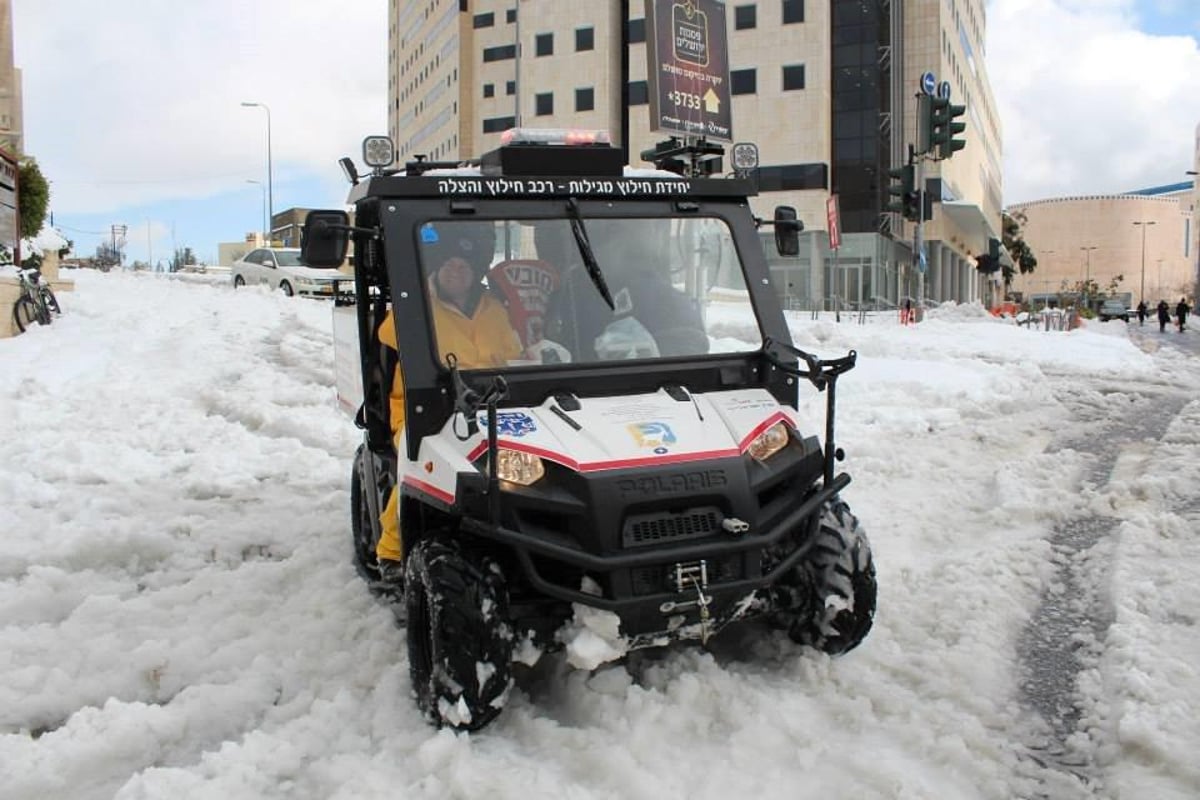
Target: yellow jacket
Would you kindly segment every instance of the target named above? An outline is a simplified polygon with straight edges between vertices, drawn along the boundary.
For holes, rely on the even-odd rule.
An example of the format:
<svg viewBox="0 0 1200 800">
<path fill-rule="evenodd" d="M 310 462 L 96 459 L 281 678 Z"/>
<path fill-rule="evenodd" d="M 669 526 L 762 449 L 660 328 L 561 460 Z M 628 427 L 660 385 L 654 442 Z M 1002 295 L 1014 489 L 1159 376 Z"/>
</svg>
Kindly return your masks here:
<svg viewBox="0 0 1200 800">
<path fill-rule="evenodd" d="M 506 309 L 497 299 L 486 293 L 482 295 L 473 315 L 469 317 L 452 304 L 443 301 L 430 286 L 437 345 L 443 364 L 447 353 L 455 353 L 459 367 L 466 369 L 504 366 L 508 360 L 521 357 L 522 349 L 518 336 L 511 326 Z M 394 435 L 403 426 L 405 415 L 405 398 L 401 360 L 395 369 L 390 396 L 390 426 Z M 379 334 L 380 341 L 391 348 L 398 349 L 392 310 L 389 310 L 380 327 Z"/>
</svg>

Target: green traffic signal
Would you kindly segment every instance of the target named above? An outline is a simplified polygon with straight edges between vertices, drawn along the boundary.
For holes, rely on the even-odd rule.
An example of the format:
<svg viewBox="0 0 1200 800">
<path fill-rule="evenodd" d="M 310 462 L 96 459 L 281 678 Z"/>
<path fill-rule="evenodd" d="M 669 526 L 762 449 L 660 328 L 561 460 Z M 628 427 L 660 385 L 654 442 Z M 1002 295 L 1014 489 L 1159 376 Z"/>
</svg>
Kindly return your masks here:
<svg viewBox="0 0 1200 800">
<path fill-rule="evenodd" d="M 967 107 L 958 105 L 948 105 L 947 110 L 947 119 L 945 141 L 939 145 L 938 155 L 942 158 L 950 158 L 954 152 L 961 150 L 965 147 L 965 141 L 957 137 L 965 131 L 966 127 L 965 121 L 957 121 L 957 119 L 965 114 Z"/>
<path fill-rule="evenodd" d="M 966 113 L 966 106 L 951 104 L 948 98 L 932 97 L 928 104 L 928 128 L 929 132 L 928 149 L 935 151 L 938 157 L 942 159 L 949 158 L 956 152 L 965 148 L 965 140 L 956 137 L 965 131 L 966 123 L 957 119 Z"/>
<path fill-rule="evenodd" d="M 907 217 L 909 208 L 909 196 L 914 194 L 915 180 L 915 168 L 912 164 L 887 171 L 891 182 L 888 187 L 889 202 L 885 206 L 885 211 L 893 213 L 902 214 Z"/>
</svg>

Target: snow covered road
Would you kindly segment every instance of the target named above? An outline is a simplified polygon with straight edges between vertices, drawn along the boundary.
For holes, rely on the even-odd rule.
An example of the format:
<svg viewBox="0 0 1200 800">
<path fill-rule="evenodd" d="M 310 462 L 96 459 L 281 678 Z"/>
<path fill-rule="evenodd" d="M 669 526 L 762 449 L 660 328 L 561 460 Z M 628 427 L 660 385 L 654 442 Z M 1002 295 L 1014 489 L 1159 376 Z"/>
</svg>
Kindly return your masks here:
<svg viewBox="0 0 1200 800">
<path fill-rule="evenodd" d="M 1200 795 L 1200 635 L 1200 543 L 1200 409 L 1196 359 L 1152 338 L 1139 348 L 1120 322 L 1065 334 L 1030 331 L 986 317 L 978 309 L 944 308 L 916 327 L 793 319 L 795 344 L 829 357 L 857 348 L 860 366 L 839 382 L 839 434 L 853 482 L 844 495 L 871 538 L 881 585 L 876 626 L 862 648 L 834 661 L 753 627 L 721 638 L 709 653 L 695 648 L 583 674 L 549 658 L 517 689 L 497 723 L 471 737 L 430 729 L 413 706 L 402 633 L 369 594 L 349 563 L 349 471 L 358 431 L 335 409 L 328 305 L 160 276 L 79 272 L 61 320 L 0 345 L 0 693 L 0 797 L 9 798 L 539 798 L 1190 798 Z M 1070 657 L 1048 674 L 1059 683 L 1043 697 L 1031 677 L 1064 636 Z M 1050 600 L 1067 597 L 1066 628 L 1035 643 Z M 801 413 L 818 430 L 824 398 L 812 394 Z M 1092 539 L 1065 540 L 1089 520 L 1105 520 Z"/>
</svg>

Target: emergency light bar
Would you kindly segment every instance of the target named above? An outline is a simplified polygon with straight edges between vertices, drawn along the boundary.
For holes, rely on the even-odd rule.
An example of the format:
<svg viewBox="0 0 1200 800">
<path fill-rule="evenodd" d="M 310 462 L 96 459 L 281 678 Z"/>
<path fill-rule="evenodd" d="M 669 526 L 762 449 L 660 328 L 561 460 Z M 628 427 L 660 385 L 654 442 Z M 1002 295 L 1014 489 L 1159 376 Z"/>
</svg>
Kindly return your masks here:
<svg viewBox="0 0 1200 800">
<path fill-rule="evenodd" d="M 592 145 L 611 145 L 611 138 L 608 130 L 511 128 L 501 134 L 501 146 L 513 144 L 536 145 L 577 146 Z"/>
<path fill-rule="evenodd" d="M 623 173 L 625 159 L 620 148 L 613 146 L 608 132 L 603 130 L 548 129 L 512 128 L 501 134 L 501 147 L 484 154 L 480 160 L 480 169 L 484 176 L 605 177 L 620 177 Z"/>
</svg>

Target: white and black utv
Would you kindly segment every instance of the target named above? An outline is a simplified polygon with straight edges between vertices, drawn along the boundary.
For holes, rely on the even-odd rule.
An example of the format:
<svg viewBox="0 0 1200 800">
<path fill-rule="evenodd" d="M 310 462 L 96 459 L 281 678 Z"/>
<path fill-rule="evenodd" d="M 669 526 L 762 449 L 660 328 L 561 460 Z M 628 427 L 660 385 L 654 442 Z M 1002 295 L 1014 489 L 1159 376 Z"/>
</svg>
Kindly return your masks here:
<svg viewBox="0 0 1200 800">
<path fill-rule="evenodd" d="M 494 720 L 506 702 L 513 661 L 570 644 L 570 630 L 609 631 L 609 655 L 680 641 L 704 642 L 733 621 L 762 615 L 801 643 L 835 655 L 857 646 L 872 626 L 877 582 L 868 542 L 839 493 L 851 479 L 833 468 L 842 455 L 833 442 L 836 379 L 855 364 L 855 353 L 827 361 L 793 347 L 758 235 L 760 225 L 773 225 L 780 253 L 795 253 L 799 223 L 789 207 L 765 221 L 752 216 L 747 181 L 625 168 L 620 150 L 607 144 L 526 143 L 517 138 L 473 164 L 410 162 L 402 172 L 377 168 L 361 180 L 347 158 L 354 220 L 343 211 L 314 211 L 307 217 L 302 258 L 309 266 L 337 268 L 353 242 L 354 292 L 335 310 L 341 402 L 365 431 L 352 476 L 354 558 L 363 576 L 375 578 L 380 511 L 394 485 L 400 493 L 410 670 L 419 706 L 433 723 L 473 731 Z M 503 302 L 525 352 L 502 365 L 466 370 L 438 342 L 430 295 L 435 243 L 468 239 L 485 251 L 483 284 Z M 392 308 L 405 388 L 405 426 L 397 449 L 389 427 L 389 394 L 397 353 L 379 342 L 378 327 Z M 797 412 L 802 383 L 827 393 L 824 445 L 800 429 Z"/>
</svg>

